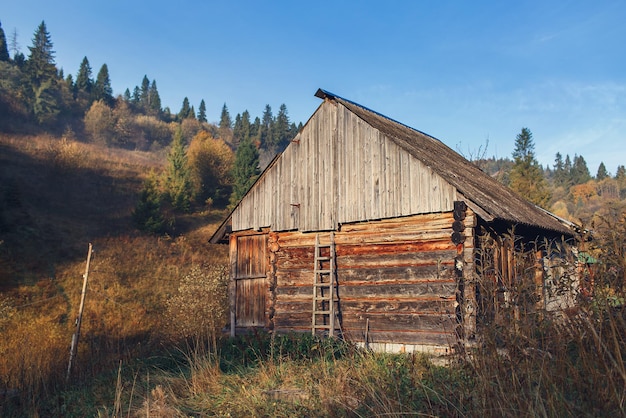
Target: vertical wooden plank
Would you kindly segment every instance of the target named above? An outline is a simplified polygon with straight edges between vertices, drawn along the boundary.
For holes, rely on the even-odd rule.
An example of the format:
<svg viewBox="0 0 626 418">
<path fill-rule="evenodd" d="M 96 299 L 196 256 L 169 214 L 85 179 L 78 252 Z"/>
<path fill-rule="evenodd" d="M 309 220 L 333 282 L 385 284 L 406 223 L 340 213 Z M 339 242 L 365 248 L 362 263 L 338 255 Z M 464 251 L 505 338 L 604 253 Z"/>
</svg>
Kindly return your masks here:
<svg viewBox="0 0 626 418">
<path fill-rule="evenodd" d="M 236 287 L 237 265 L 237 235 L 231 234 L 229 238 L 230 273 L 229 288 L 230 310 L 230 336 L 235 338 L 236 318 L 235 314 L 236 310 Z"/>
</svg>

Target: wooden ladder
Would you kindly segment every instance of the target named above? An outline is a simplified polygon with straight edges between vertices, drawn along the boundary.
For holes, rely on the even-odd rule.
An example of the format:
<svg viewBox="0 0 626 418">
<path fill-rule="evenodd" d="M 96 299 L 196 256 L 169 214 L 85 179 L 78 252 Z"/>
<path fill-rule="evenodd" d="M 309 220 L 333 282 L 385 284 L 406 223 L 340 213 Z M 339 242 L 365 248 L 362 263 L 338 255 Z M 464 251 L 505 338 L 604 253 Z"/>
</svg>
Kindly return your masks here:
<svg viewBox="0 0 626 418">
<path fill-rule="evenodd" d="M 339 312 L 337 288 L 336 263 L 334 232 L 330 232 L 330 240 L 329 244 L 320 245 L 320 235 L 316 234 L 314 259 L 315 259 L 314 273 L 313 292 L 312 327 L 312 334 L 314 335 L 320 330 L 325 330 L 328 336 L 332 337 L 341 335 L 341 330 L 339 318 Z"/>
</svg>

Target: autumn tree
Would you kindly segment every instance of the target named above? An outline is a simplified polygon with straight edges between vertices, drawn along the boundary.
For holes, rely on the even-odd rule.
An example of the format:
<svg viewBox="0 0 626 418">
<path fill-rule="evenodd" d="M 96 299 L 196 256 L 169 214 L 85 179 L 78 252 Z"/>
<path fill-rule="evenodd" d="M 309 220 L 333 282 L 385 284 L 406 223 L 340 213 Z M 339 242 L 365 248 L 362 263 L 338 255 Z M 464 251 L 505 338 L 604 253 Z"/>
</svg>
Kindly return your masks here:
<svg viewBox="0 0 626 418">
<path fill-rule="evenodd" d="M 207 131 L 200 131 L 192 140 L 187 151 L 189 164 L 194 191 L 194 195 L 199 202 L 207 202 L 208 198 L 213 203 L 217 205 L 223 205 L 227 203 L 232 187 L 232 180 L 231 173 L 235 157 L 232 151 L 226 143 L 221 139 L 213 138 Z"/>
<path fill-rule="evenodd" d="M 510 187 L 524 197 L 533 203 L 542 207 L 546 207 L 550 198 L 550 194 L 547 183 L 543 175 L 542 170 L 535 157 L 534 150 L 534 143 L 531 131 L 527 128 L 522 128 L 521 133 L 516 136 L 515 148 L 512 155 L 514 159 L 514 164 L 511 171 L 510 178 Z"/>
<path fill-rule="evenodd" d="M 108 105 L 101 100 L 93 102 L 93 103 L 85 115 L 84 120 L 85 131 L 89 134 L 94 142 L 106 145 L 111 145 L 113 141 L 115 133 L 115 123 L 116 123 L 113 111 Z"/>
</svg>

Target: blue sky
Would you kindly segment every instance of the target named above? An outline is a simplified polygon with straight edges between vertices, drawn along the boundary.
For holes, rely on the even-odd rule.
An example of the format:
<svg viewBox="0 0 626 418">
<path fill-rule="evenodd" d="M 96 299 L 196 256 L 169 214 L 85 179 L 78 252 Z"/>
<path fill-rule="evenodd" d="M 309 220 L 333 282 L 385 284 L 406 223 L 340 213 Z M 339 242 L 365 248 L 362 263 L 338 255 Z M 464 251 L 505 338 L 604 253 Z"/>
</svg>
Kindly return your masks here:
<svg viewBox="0 0 626 418">
<path fill-rule="evenodd" d="M 286 103 L 291 121 L 305 123 L 321 102 L 312 95 L 319 87 L 361 104 L 433 136 L 470 158 L 486 148 L 486 156 L 511 157 L 516 135 L 526 126 L 533 132 L 538 162 L 553 165 L 555 153 L 584 156 L 593 176 L 602 160 L 613 175 L 618 164 L 626 164 L 626 2 L 620 1 L 371 1 L 181 1 L 177 2 L 121 0 L 103 2 L 67 0 L 63 2 L 20 0 L 0 4 L 0 21 L 9 41 L 15 29 L 21 50 L 26 56 L 36 27 L 44 19 L 54 44 L 57 65 L 75 76 L 84 55 L 88 58 L 95 76 L 103 63 L 107 63 L 115 95 L 140 84 L 144 75 L 156 81 L 163 105 L 177 113 L 185 96 L 197 110 L 201 99 L 205 99 L 209 121 L 217 121 L 224 102 L 233 116 L 246 110 L 259 117 L 268 103 L 276 113 L 281 103 Z"/>
</svg>

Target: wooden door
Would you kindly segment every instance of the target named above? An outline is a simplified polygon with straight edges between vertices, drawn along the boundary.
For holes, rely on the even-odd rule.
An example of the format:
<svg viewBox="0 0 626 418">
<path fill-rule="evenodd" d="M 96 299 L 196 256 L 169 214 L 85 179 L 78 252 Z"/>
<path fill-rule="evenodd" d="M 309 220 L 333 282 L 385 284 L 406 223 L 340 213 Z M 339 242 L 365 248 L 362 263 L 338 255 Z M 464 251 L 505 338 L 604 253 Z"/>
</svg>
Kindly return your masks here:
<svg viewBox="0 0 626 418">
<path fill-rule="evenodd" d="M 259 235 L 237 236 L 237 251 L 235 281 L 235 313 L 236 327 L 261 327 L 266 325 L 266 314 L 267 282 L 266 275 L 268 259 L 266 255 L 267 241 L 267 234 L 257 234 Z"/>
</svg>

